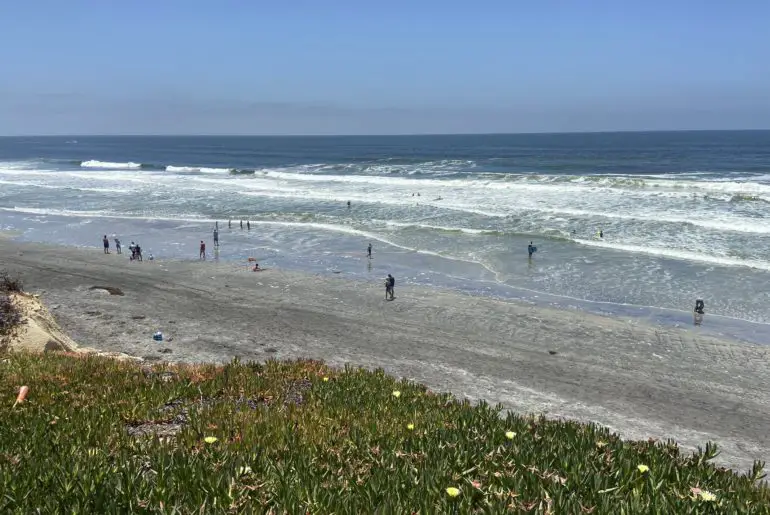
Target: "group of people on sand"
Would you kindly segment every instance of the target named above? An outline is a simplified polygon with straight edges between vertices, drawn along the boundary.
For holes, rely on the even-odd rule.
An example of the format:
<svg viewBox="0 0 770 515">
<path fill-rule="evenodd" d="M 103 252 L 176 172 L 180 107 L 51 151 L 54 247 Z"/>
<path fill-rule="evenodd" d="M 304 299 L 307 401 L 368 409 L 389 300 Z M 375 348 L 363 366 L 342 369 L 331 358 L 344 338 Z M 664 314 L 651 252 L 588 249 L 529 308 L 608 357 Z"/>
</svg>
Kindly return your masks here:
<svg viewBox="0 0 770 515">
<path fill-rule="evenodd" d="M 128 248 L 131 253 L 130 258 L 129 256 L 130 261 L 136 261 L 143 262 L 142 250 L 139 244 L 132 241 Z M 113 236 L 116 254 L 122 255 L 122 248 L 120 240 L 117 236 Z M 110 241 L 106 234 L 103 237 L 103 246 L 105 254 L 110 254 Z M 150 260 L 154 260 L 151 253 L 148 258 Z"/>
</svg>

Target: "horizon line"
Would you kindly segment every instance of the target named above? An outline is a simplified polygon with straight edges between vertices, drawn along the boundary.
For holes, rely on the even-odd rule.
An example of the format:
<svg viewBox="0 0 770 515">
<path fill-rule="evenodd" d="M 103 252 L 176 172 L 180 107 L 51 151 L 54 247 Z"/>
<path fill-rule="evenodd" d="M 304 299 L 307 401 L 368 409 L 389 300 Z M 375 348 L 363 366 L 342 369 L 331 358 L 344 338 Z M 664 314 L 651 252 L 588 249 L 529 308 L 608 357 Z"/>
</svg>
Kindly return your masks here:
<svg viewBox="0 0 770 515">
<path fill-rule="evenodd" d="M 625 130 L 577 131 L 569 131 L 497 132 L 447 133 L 414 133 L 350 134 L 265 134 L 217 134 L 195 133 L 179 133 L 175 134 L 167 133 L 137 133 L 115 134 L 106 133 L 102 134 L 84 133 L 28 134 L 0 134 L 0 138 L 59 137 L 127 137 L 131 138 L 140 137 L 220 137 L 224 138 L 235 137 L 286 138 L 335 138 L 344 137 L 348 138 L 365 137 L 425 137 L 448 136 L 515 136 L 538 135 L 569 135 L 614 134 L 622 133 L 635 134 L 664 133 L 738 132 L 770 132 L 770 127 L 760 129 L 693 129 Z"/>
</svg>

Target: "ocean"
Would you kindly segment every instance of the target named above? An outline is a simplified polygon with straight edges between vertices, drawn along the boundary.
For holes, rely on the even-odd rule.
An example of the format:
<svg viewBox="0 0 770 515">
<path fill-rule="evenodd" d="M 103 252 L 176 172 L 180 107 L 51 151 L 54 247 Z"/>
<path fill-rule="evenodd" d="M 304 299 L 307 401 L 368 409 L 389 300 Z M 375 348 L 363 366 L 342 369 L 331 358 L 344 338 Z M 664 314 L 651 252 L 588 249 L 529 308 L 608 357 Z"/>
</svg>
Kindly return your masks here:
<svg viewBox="0 0 770 515">
<path fill-rule="evenodd" d="M 18 231 L 19 240 L 100 247 L 102 234 L 119 235 L 125 247 L 133 240 L 158 259 L 197 259 L 200 239 L 211 247 L 214 224 L 219 222 L 221 246 L 216 259 L 247 265 L 246 258 L 253 257 L 266 267 L 281 267 L 379 282 L 389 272 L 402 284 L 431 285 L 468 292 L 669 325 L 692 325 L 692 310 L 698 298 L 705 300 L 706 316 L 702 330 L 761 343 L 770 339 L 770 131 L 505 135 L 345 137 L 0 137 L 0 229 Z M 532 260 L 526 257 L 530 240 L 539 248 Z M 365 258 L 368 243 L 374 244 L 374 259 Z M 240 230 L 240 220 L 248 220 L 252 228 Z"/>
</svg>

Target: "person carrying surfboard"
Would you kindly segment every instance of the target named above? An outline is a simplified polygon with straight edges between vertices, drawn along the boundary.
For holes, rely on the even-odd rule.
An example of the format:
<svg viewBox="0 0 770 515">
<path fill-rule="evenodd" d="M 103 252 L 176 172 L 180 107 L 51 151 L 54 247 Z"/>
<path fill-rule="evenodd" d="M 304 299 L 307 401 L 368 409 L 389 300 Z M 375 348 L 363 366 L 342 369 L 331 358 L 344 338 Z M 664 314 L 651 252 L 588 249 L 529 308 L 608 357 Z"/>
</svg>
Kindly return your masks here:
<svg viewBox="0 0 770 515">
<path fill-rule="evenodd" d="M 530 259 L 531 259 L 533 254 L 537 251 L 537 248 L 534 246 L 532 241 L 531 241 L 528 246 L 528 254 Z"/>
</svg>

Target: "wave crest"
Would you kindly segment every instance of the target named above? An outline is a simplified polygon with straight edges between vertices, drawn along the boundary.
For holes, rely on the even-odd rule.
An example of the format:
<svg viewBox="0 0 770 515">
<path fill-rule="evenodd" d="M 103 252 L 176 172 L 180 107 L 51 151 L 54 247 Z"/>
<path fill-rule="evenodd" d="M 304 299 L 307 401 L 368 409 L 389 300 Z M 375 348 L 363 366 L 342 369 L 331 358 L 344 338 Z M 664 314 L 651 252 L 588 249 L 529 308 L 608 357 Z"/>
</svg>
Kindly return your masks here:
<svg viewBox="0 0 770 515">
<path fill-rule="evenodd" d="M 86 168 L 118 169 L 138 169 L 142 168 L 142 164 L 134 162 L 110 162 L 94 160 L 90 160 L 86 161 L 82 161 L 80 164 L 81 167 Z"/>
<path fill-rule="evenodd" d="M 165 171 L 173 173 L 190 173 L 213 174 L 224 174 L 231 173 L 238 170 L 231 168 L 200 167 L 190 166 L 179 166 L 169 165 L 165 167 Z"/>
</svg>

